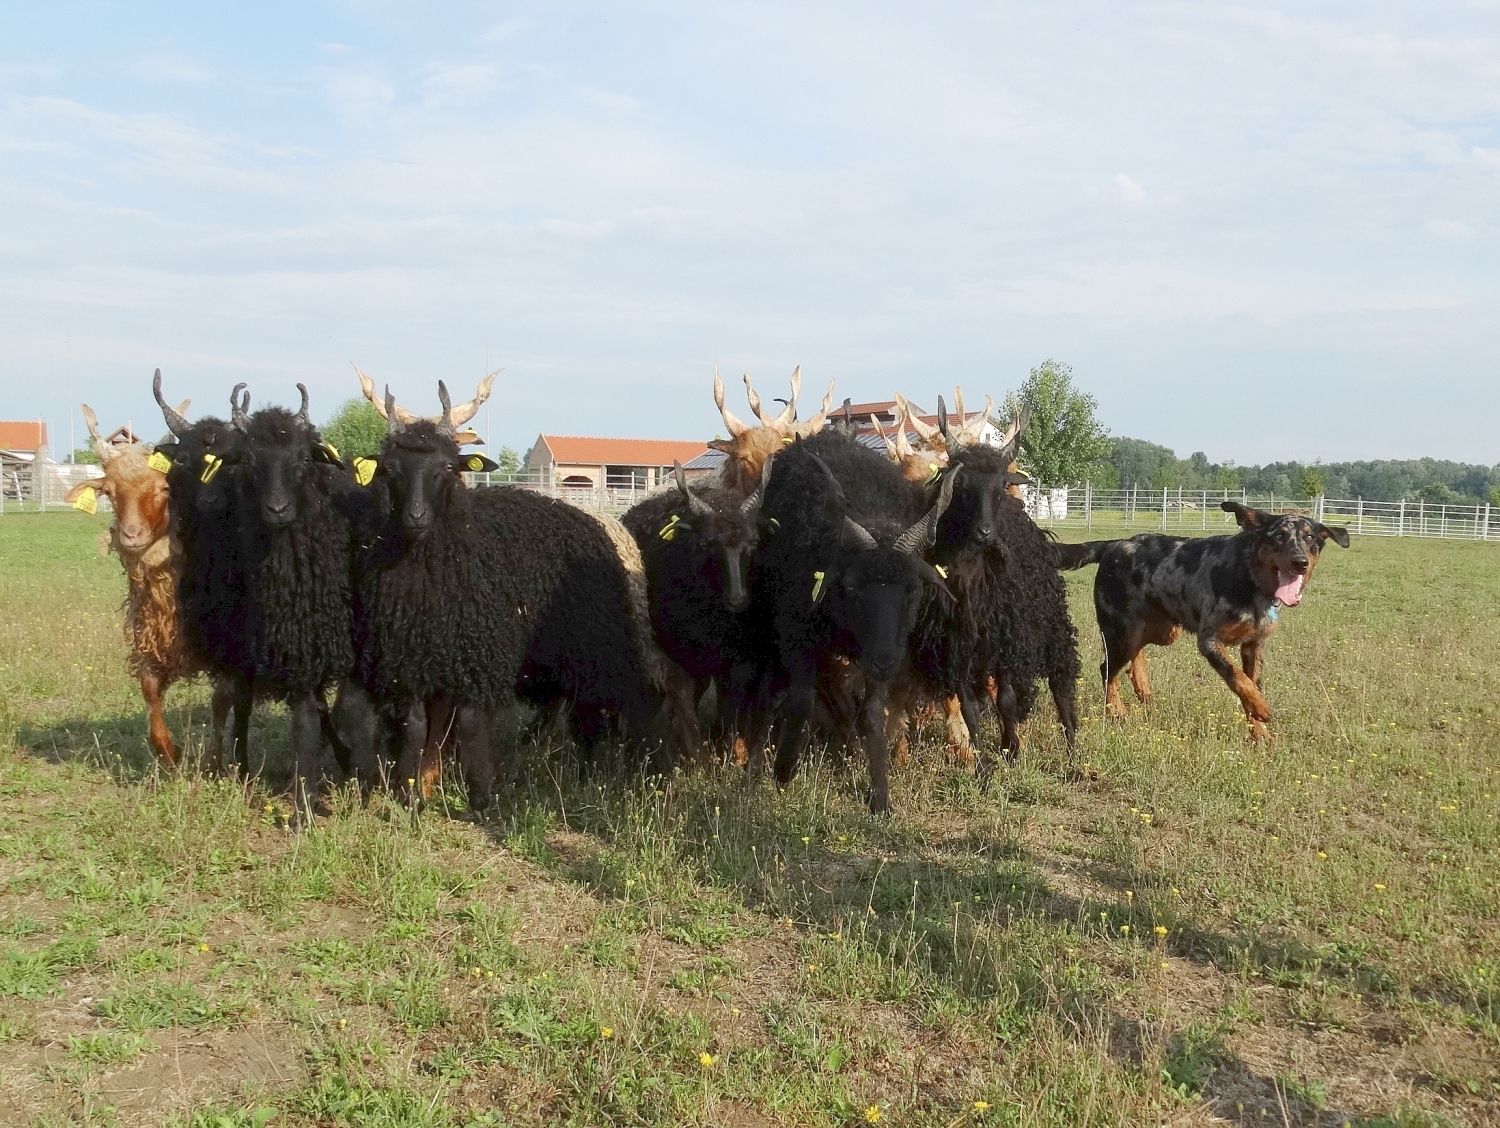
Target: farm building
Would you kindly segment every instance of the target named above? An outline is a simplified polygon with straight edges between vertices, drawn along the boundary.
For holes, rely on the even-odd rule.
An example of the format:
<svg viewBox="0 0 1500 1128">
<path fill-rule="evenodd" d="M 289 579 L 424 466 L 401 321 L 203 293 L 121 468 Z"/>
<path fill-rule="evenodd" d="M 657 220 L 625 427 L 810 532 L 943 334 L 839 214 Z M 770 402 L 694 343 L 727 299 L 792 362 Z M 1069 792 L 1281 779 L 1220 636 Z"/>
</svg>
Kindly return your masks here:
<svg viewBox="0 0 1500 1128">
<path fill-rule="evenodd" d="M 7 498 L 31 498 L 34 494 L 34 467 L 45 464 L 47 457 L 47 432 L 45 423 L 38 421 L 0 421 L 0 489 Z"/>
<path fill-rule="evenodd" d="M 542 434 L 525 457 L 526 477 L 541 484 L 583 488 L 605 488 L 615 490 L 650 490 L 663 483 L 672 472 L 674 460 L 687 464 L 708 450 L 705 442 L 689 441 L 560 436 Z"/>
</svg>

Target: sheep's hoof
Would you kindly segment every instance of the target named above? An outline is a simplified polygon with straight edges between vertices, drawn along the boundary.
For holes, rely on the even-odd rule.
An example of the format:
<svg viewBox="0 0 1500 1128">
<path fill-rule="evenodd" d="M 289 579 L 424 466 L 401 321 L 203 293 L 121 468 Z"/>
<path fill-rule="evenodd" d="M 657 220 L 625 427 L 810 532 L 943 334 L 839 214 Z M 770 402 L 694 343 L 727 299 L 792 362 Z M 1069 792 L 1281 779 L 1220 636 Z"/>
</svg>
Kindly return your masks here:
<svg viewBox="0 0 1500 1128">
<path fill-rule="evenodd" d="M 877 791 L 873 789 L 868 793 L 868 804 L 870 812 L 875 815 L 891 816 L 892 810 L 887 791 L 883 790 Z"/>
</svg>

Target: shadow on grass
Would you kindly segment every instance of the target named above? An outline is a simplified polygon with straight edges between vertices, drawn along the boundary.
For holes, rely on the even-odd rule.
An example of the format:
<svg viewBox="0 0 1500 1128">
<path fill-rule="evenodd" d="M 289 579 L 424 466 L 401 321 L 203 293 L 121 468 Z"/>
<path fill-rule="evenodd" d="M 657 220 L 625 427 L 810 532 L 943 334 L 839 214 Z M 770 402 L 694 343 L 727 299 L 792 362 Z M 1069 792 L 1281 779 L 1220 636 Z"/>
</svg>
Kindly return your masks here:
<svg viewBox="0 0 1500 1128">
<path fill-rule="evenodd" d="M 914 822 L 872 819 L 852 808 L 855 772 L 816 765 L 786 794 L 748 787 L 731 771 L 648 779 L 605 764 L 586 770 L 555 756 L 534 768 L 486 826 L 492 837 L 610 902 L 640 899 L 653 866 L 686 871 L 692 879 L 677 890 L 653 889 L 680 918 L 672 927 L 692 936 L 695 922 L 740 907 L 774 918 L 794 918 L 832 983 L 842 974 L 834 938 L 858 939 L 872 968 L 851 968 L 845 978 L 872 1001 L 900 1002 L 921 993 L 946 995 L 960 1007 L 999 1006 L 1002 1025 L 1044 1013 L 1079 1031 L 1103 1031 L 1110 1054 L 1186 1100 L 1199 1096 L 1220 1115 L 1310 1125 L 1402 1122 L 1363 1120 L 1350 1110 L 1329 1110 L 1320 1084 L 1258 1075 L 1223 1046 L 1215 1016 L 1173 1035 L 1117 1013 L 1103 980 L 1075 966 L 1060 974 L 1082 942 L 1109 939 L 1116 962 L 1155 961 L 1165 954 L 1289 988 L 1335 978 L 1382 1007 L 1400 987 L 1392 974 L 1361 951 L 1201 927 L 1175 911 L 1170 873 L 1102 863 L 1089 866 L 1091 876 L 1115 892 L 1107 898 L 1068 895 L 1053 888 L 1045 864 L 1012 835 L 971 830 L 938 843 Z M 560 850 L 546 844 L 552 828 L 593 835 L 598 846 L 572 839 Z M 1473 1001 L 1447 993 L 1445 1000 L 1476 1014 Z"/>
</svg>

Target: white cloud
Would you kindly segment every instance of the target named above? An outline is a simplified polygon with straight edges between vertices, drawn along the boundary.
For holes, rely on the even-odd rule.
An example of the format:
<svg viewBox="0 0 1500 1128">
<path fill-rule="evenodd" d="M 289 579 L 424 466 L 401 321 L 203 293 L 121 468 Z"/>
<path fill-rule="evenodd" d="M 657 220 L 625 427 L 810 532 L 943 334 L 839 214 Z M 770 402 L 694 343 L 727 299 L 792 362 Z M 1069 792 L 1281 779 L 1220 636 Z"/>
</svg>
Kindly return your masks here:
<svg viewBox="0 0 1500 1128">
<path fill-rule="evenodd" d="M 1439 238 L 1452 240 L 1457 239 L 1465 239 L 1475 234 L 1475 229 L 1470 225 L 1461 221 L 1441 220 L 1428 221 L 1425 226 L 1428 231 Z"/>
<path fill-rule="evenodd" d="M 422 82 L 423 91 L 430 99 L 455 100 L 464 100 L 476 97 L 495 89 L 497 85 L 497 71 L 493 66 L 478 64 L 452 64 L 448 65 L 436 65 L 426 68 L 427 76 Z"/>
<path fill-rule="evenodd" d="M 353 122 L 370 122 L 384 116 L 395 103 L 395 90 L 384 78 L 371 70 L 353 70 L 334 73 L 326 81 L 326 91 L 337 112 L 343 117 Z"/>
<path fill-rule="evenodd" d="M 1145 190 L 1140 184 L 1124 173 L 1118 173 L 1114 178 L 1115 182 L 1126 201 L 1134 206 L 1144 203 L 1146 196 Z"/>
</svg>

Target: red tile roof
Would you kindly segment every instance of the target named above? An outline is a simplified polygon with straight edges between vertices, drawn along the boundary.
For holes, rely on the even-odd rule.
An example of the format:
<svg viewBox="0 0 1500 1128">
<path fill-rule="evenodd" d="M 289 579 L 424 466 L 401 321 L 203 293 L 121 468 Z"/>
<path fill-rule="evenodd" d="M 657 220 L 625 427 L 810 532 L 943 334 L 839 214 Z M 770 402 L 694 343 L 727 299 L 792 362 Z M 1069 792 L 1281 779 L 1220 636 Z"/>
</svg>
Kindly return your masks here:
<svg viewBox="0 0 1500 1128">
<path fill-rule="evenodd" d="M 555 463 L 594 465 L 670 466 L 675 459 L 685 463 L 702 454 L 707 448 L 707 443 L 691 441 L 606 438 L 543 435 L 539 438 L 546 446 Z"/>
<path fill-rule="evenodd" d="M 24 422 L 0 421 L 0 448 L 19 451 L 35 451 L 46 445 L 47 439 L 45 423 L 37 422 Z"/>
</svg>

